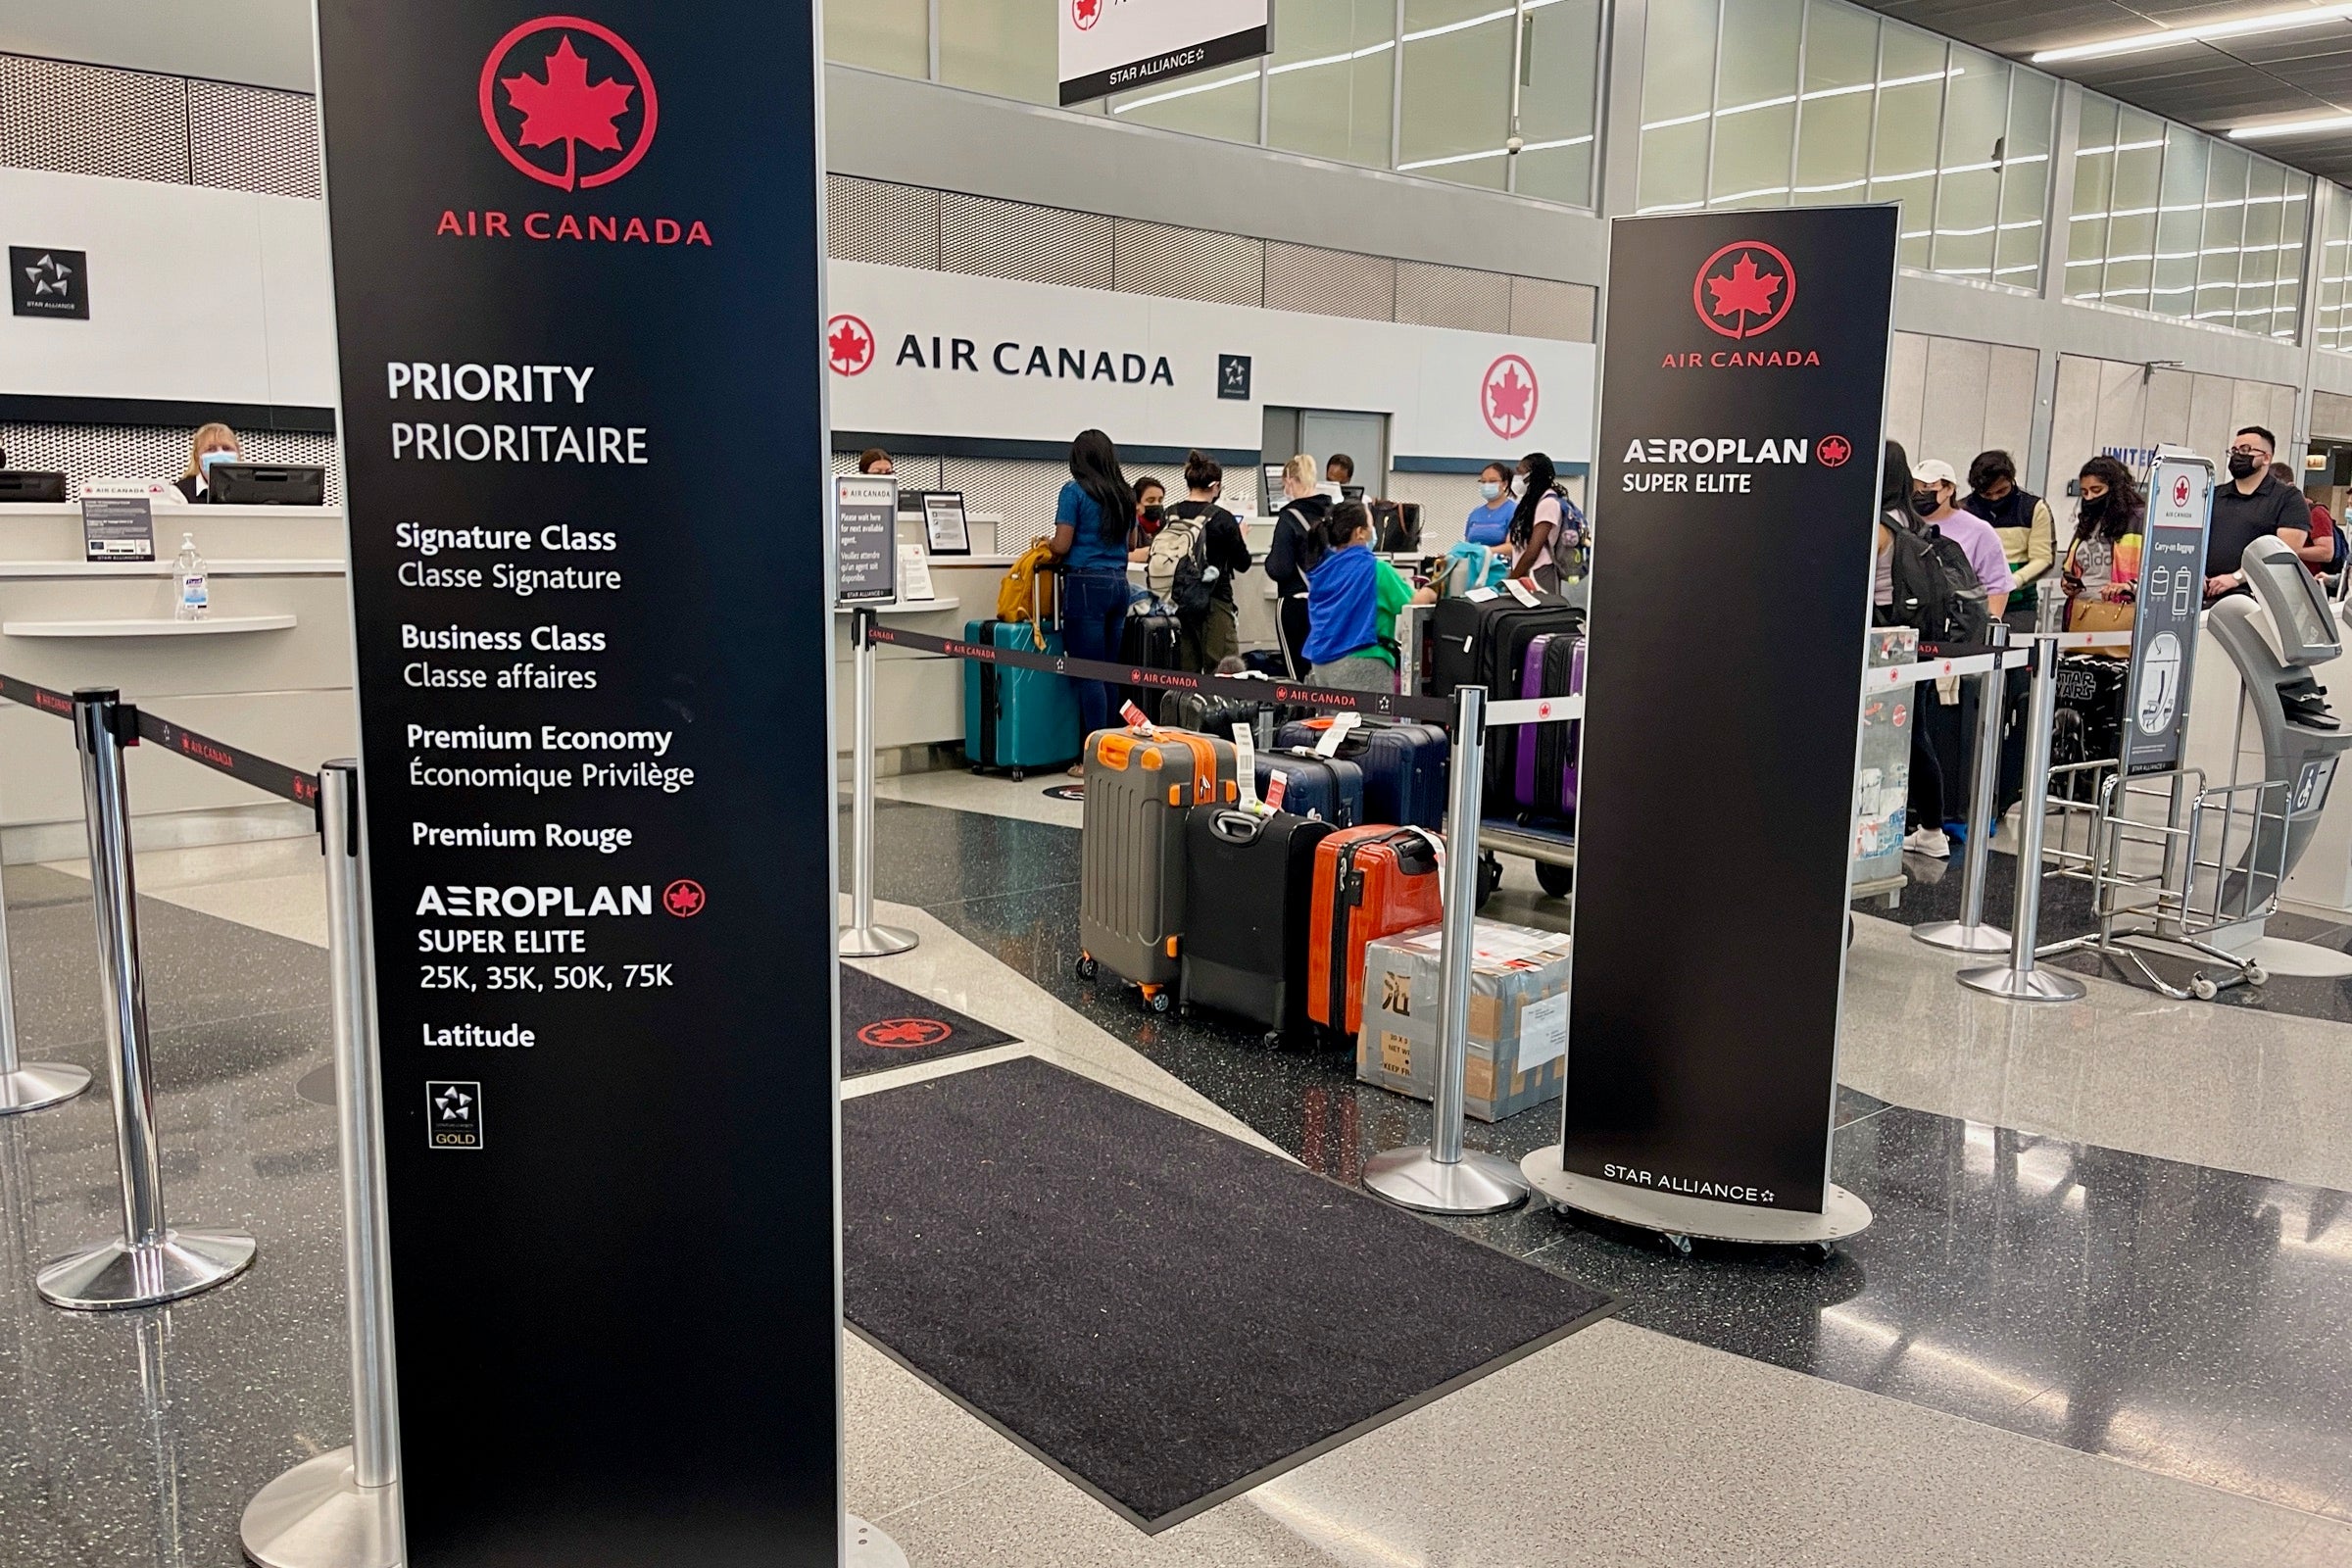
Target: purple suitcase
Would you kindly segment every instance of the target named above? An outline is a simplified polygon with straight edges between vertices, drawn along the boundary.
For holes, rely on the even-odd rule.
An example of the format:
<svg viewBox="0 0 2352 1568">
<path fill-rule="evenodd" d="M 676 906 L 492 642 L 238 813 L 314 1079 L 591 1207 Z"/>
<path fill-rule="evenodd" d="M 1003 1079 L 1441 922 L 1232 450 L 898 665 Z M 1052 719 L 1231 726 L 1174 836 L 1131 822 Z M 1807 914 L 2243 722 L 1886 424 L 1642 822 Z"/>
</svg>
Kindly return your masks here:
<svg viewBox="0 0 2352 1568">
<path fill-rule="evenodd" d="M 1523 808 L 1534 808 L 1537 804 L 1538 761 L 1543 725 L 1527 724 L 1519 727 L 1514 740 L 1515 776 L 1513 782 L 1513 800 Z M 1525 653 L 1517 697 L 1534 698 L 1542 696 L 1543 674 L 1545 650 L 1553 638 L 1547 634 L 1531 638 Z"/>
<path fill-rule="evenodd" d="M 1560 725 L 1561 743 L 1559 752 L 1561 776 L 1561 807 L 1565 816 L 1574 817 L 1578 803 L 1578 760 L 1580 753 L 1581 723 L 1580 719 Z M 1580 637 L 1576 641 L 1572 657 L 1571 695 L 1581 695 L 1585 685 L 1587 647 L 1586 640 Z"/>
</svg>

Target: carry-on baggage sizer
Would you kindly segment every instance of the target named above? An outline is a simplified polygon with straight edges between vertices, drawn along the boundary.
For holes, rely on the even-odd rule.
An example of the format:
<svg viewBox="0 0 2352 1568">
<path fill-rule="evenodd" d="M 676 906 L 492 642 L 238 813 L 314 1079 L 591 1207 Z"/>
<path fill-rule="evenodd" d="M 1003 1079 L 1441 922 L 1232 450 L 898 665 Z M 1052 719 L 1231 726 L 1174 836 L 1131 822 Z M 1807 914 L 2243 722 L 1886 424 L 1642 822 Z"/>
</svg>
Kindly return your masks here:
<svg viewBox="0 0 2352 1568">
<path fill-rule="evenodd" d="M 1351 728 L 1337 750 L 1337 757 L 1354 762 L 1363 772 L 1364 813 L 1358 821 L 1442 829 L 1445 817 L 1449 740 L 1442 726 L 1415 722 L 1374 721 Z M 1328 717 L 1285 724 L 1274 742 L 1281 749 L 1317 747 L 1336 721 Z"/>
<path fill-rule="evenodd" d="M 1316 849 L 1335 829 L 1329 824 L 1283 811 L 1264 815 L 1218 808 L 1193 809 L 1186 827 L 1188 908 L 1212 896 L 1220 913 L 1186 933 L 1180 949 L 1181 1000 L 1186 1008 L 1205 1007 L 1258 1024 L 1270 1049 L 1306 1029 L 1305 981 Z"/>
<path fill-rule="evenodd" d="M 1000 665 L 985 660 L 964 660 L 965 755 L 973 771 L 1008 770 L 1012 780 L 1021 781 L 1028 770 L 1067 762 L 1082 751 L 1081 721 L 1073 683 L 1049 671 Z M 1038 570 L 1030 580 L 1034 622 L 994 618 L 966 622 L 963 640 L 1004 649 L 1059 656 L 1065 651 L 1059 626 L 1046 624 L 1046 606 L 1054 598 L 1051 574 Z"/>
<path fill-rule="evenodd" d="M 1426 830 L 1380 825 L 1341 831 L 1325 839 L 1318 848 L 1310 914 L 1306 976 L 1308 1016 L 1314 1022 L 1352 1041 L 1361 1021 L 1365 947 L 1374 939 L 1437 922 L 1441 917 L 1441 839 Z"/>
<path fill-rule="evenodd" d="M 1230 805 L 1238 799 L 1235 749 L 1230 742 L 1175 730 L 1105 730 L 1089 737 L 1085 766 L 1079 976 L 1091 979 L 1102 966 L 1139 985 L 1152 1010 L 1166 1013 L 1174 1003 L 1166 987 L 1178 979 L 1186 910 L 1185 815 L 1195 806 Z"/>
</svg>

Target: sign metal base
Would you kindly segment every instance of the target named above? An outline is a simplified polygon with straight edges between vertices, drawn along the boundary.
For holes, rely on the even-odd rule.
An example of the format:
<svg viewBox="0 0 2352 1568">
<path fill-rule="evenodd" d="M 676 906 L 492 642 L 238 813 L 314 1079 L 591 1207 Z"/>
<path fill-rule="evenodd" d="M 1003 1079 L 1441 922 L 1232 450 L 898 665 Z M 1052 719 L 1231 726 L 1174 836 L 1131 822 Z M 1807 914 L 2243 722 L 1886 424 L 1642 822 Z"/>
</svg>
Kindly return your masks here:
<svg viewBox="0 0 2352 1568">
<path fill-rule="evenodd" d="M 1978 954 L 2007 954 L 2012 948 L 2010 933 L 1981 922 L 1938 921 L 1917 927 L 1912 930 L 1913 939 L 1926 945 L 1956 952 Z"/>
<path fill-rule="evenodd" d="M 844 1558 L 844 1568 L 909 1568 L 909 1561 L 906 1555 L 888 1535 L 869 1522 L 853 1514 L 845 1518 L 848 1539 Z"/>
<path fill-rule="evenodd" d="M 2021 971 L 2004 964 L 1958 972 L 1956 978 L 1961 985 L 1985 994 L 2013 1001 L 2062 1003 L 2082 1000 L 2086 994 L 2086 987 L 2082 981 L 2041 968 Z"/>
<path fill-rule="evenodd" d="M 252 1264 L 257 1247 L 253 1238 L 229 1231 L 167 1230 L 160 1241 L 138 1244 L 113 1240 L 60 1259 L 42 1269 L 35 1280 L 39 1295 L 51 1304 L 71 1310 L 107 1310 L 150 1306 L 201 1293 L 237 1276 Z"/>
<path fill-rule="evenodd" d="M 38 1109 L 69 1101 L 80 1095 L 90 1087 L 92 1075 L 80 1067 L 65 1064 L 32 1063 L 0 1074 L 0 1116 Z"/>
<path fill-rule="evenodd" d="M 877 924 L 847 926 L 840 930 L 838 953 L 843 957 L 880 957 L 904 953 L 917 948 L 919 940 L 916 935 L 904 929 Z"/>
<path fill-rule="evenodd" d="M 1525 1202 L 1530 1195 L 1527 1186 L 1509 1161 L 1482 1152 L 1464 1152 L 1456 1162 L 1439 1162 L 1426 1146 L 1393 1150 L 1367 1160 L 1362 1181 L 1366 1189 L 1397 1205 L 1420 1212 L 1448 1215 L 1482 1215 L 1507 1211 Z"/>
<path fill-rule="evenodd" d="M 1867 1202 L 1834 1183 L 1826 1189 L 1824 1212 L 1815 1214 L 1698 1199 L 1621 1185 L 1563 1170 L 1560 1145 L 1551 1145 L 1528 1154 L 1520 1165 L 1527 1182 L 1557 1210 L 1573 1210 L 1662 1234 L 1686 1249 L 1690 1240 L 1714 1240 L 1772 1246 L 1809 1246 L 1826 1249 L 1866 1229 L 1874 1218 Z"/>
<path fill-rule="evenodd" d="M 361 1488 L 355 1480 L 353 1449 L 347 1446 L 316 1456 L 277 1477 L 252 1498 L 241 1517 L 240 1536 L 245 1555 L 260 1568 L 404 1568 L 399 1486 Z"/>
</svg>

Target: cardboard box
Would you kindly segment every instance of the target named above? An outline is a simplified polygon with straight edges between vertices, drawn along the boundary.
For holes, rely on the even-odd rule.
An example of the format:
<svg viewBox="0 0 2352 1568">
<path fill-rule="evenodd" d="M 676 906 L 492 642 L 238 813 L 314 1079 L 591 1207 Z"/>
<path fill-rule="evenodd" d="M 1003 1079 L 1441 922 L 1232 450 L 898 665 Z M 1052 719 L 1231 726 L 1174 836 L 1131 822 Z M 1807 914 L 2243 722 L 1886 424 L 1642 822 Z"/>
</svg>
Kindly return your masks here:
<svg viewBox="0 0 2352 1568">
<path fill-rule="evenodd" d="M 1570 939 L 1562 934 L 1479 919 L 1472 974 L 1464 1102 L 1469 1116 L 1492 1123 L 1562 1096 L 1567 1046 L 1567 996 Z M 1358 1079 L 1426 1101 L 1434 1100 L 1440 997 L 1440 927 L 1431 926 L 1374 941 L 1367 947 L 1363 1013 L 1358 1046 Z"/>
</svg>

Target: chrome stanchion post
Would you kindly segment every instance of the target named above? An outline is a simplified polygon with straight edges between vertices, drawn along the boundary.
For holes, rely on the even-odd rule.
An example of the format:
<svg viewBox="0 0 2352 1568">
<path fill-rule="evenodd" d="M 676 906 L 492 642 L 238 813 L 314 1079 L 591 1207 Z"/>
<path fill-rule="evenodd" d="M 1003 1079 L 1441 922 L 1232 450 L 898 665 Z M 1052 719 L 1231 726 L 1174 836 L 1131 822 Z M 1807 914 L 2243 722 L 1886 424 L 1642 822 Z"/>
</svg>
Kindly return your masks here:
<svg viewBox="0 0 2352 1568">
<path fill-rule="evenodd" d="M 852 920 L 840 933 L 838 953 L 843 957 L 878 957 L 906 952 L 917 947 L 918 937 L 904 929 L 877 925 L 874 920 L 874 693 L 877 652 L 870 634 L 874 612 L 859 606 L 851 615 L 854 659 Z"/>
<path fill-rule="evenodd" d="M 1365 1162 L 1365 1189 L 1398 1204 L 1424 1213 L 1474 1215 L 1504 1211 L 1526 1201 L 1530 1191 L 1515 1164 L 1493 1155 L 1463 1150 L 1469 1009 L 1475 950 L 1485 690 L 1464 686 L 1455 693 L 1455 738 L 1450 766 L 1442 929 L 1439 1041 L 1431 1145 L 1387 1151 Z"/>
<path fill-rule="evenodd" d="M 338 1141 L 342 1176 L 348 1328 L 354 1437 L 352 1445 L 317 1456 L 282 1474 L 250 1499 L 239 1532 L 246 1556 L 264 1568 L 400 1568 L 404 1560 L 388 1250 L 385 1222 L 379 1064 L 369 974 L 370 925 L 360 827 L 358 763 L 337 760 L 321 766 L 318 823 L 325 859 Z"/>
<path fill-rule="evenodd" d="M 1913 930 L 1914 939 L 1932 946 L 1967 953 L 1996 953 L 2009 951 L 2009 934 L 1984 922 L 1984 882 L 1998 814 L 1994 808 L 1998 786 L 2006 672 L 1996 660 L 1995 666 L 1979 677 L 1980 725 L 1976 745 L 1974 789 L 1968 822 L 1959 920 L 1925 924 Z M 1996 623 L 1993 629 L 1995 643 L 2005 642 L 2006 628 Z"/>
<path fill-rule="evenodd" d="M 82 1067 L 60 1063 L 23 1063 L 19 1056 L 14 1006 L 12 962 L 8 939 L 5 894 L 0 892 L 0 1116 L 41 1108 L 74 1099 L 89 1087 L 93 1076 Z"/>
<path fill-rule="evenodd" d="M 2009 963 L 1960 971 L 1956 979 L 1970 989 L 2012 1000 L 2065 1002 L 2082 999 L 2087 988 L 2078 979 L 2035 967 L 2039 894 L 2056 696 L 2057 641 L 2055 635 L 2037 634 L 2034 638 L 2028 741 L 2016 861 L 2016 889 Z"/>
<path fill-rule="evenodd" d="M 122 1238 L 87 1247 L 42 1268 L 35 1285 L 44 1299 L 71 1310 L 152 1306 L 220 1285 L 250 1266 L 256 1250 L 253 1238 L 229 1231 L 169 1228 L 166 1220 L 156 1130 L 123 750 L 135 734 L 136 713 L 110 687 L 75 691 L 74 718 L 82 773 L 124 1222 Z"/>
</svg>

